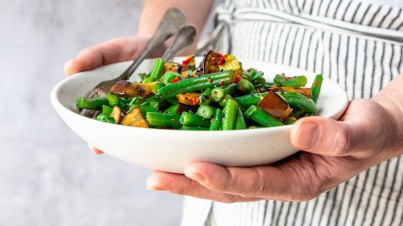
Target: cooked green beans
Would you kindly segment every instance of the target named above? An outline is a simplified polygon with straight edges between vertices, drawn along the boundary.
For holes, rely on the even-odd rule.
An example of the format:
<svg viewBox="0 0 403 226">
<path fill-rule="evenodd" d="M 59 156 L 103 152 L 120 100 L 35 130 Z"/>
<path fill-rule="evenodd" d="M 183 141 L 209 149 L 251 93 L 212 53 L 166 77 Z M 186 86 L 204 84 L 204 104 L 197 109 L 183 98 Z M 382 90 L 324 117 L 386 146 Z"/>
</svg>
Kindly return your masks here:
<svg viewBox="0 0 403 226">
<path fill-rule="evenodd" d="M 238 103 L 234 100 L 232 99 L 228 99 L 223 110 L 222 129 L 223 130 L 231 130 L 235 129 L 235 123 L 236 115 L 238 107 Z"/>
<path fill-rule="evenodd" d="M 254 105 L 253 105 L 249 107 L 245 113 L 245 116 L 250 119 L 256 122 L 265 127 L 272 127 L 279 126 L 283 125 L 283 123 L 274 117 L 266 113 L 266 112 Z"/>
<path fill-rule="evenodd" d="M 77 98 L 76 105 L 81 113 L 82 109 L 94 110 L 92 117 L 100 121 L 119 124 L 127 126 L 190 130 L 237 130 L 276 126 L 292 124 L 300 118 L 312 115 L 316 112 L 316 104 L 323 80 L 322 75 L 317 75 L 310 88 L 305 86 L 307 81 L 304 75 L 291 77 L 280 74 L 276 75 L 273 81 L 266 81 L 262 71 L 252 68 L 244 70 L 241 63 L 232 55 L 223 55 L 218 58 L 207 58 L 198 66 L 193 62 L 191 68 L 184 60 L 183 64 L 172 62 L 166 63 L 160 58 L 154 60 L 152 71 L 143 73 L 141 82 L 121 81 L 113 86 L 107 96 L 87 99 L 83 97 Z M 272 100 L 265 95 L 269 92 L 277 92 L 277 100 Z M 211 52 L 210 56 L 222 54 Z M 277 114 L 281 110 L 283 114 Z"/>
<path fill-rule="evenodd" d="M 206 119 L 210 119 L 213 115 L 215 111 L 215 108 L 211 106 L 205 105 L 201 105 L 198 109 L 196 114 Z"/>
<path fill-rule="evenodd" d="M 216 108 L 214 114 L 213 119 L 212 117 L 211 123 L 209 129 L 210 130 L 217 130 L 221 129 L 222 115 L 223 113 L 221 109 L 220 108 Z"/>
<path fill-rule="evenodd" d="M 146 118 L 145 118 L 149 126 L 153 127 L 164 128 L 177 128 L 181 127 L 181 125 L 179 121 L 180 116 L 178 114 L 174 114 L 154 112 L 147 112 L 146 114 Z"/>
<path fill-rule="evenodd" d="M 78 97 L 76 103 L 77 108 L 80 109 L 97 110 L 101 110 L 104 104 L 105 105 L 109 105 L 109 102 L 107 98 L 105 97 L 99 97 L 88 99 L 87 99 L 83 97 Z"/>
<path fill-rule="evenodd" d="M 312 97 L 311 97 L 314 102 L 316 102 L 318 98 L 321 88 L 323 80 L 323 78 L 322 74 L 317 74 L 319 75 L 316 75 L 315 79 L 311 87 L 312 91 Z"/>
<path fill-rule="evenodd" d="M 307 78 L 304 76 L 287 77 L 287 76 L 279 74 L 277 74 L 273 80 L 274 84 L 281 87 L 281 86 L 286 87 L 299 88 L 305 86 L 307 82 Z"/>
<path fill-rule="evenodd" d="M 178 94 L 183 93 L 193 92 L 203 90 L 209 88 L 213 88 L 221 83 L 228 84 L 232 83 L 234 80 L 234 71 L 223 71 L 198 77 L 194 78 L 185 79 L 175 83 L 167 85 L 161 88 L 155 95 L 156 98 L 165 99 L 169 98 L 174 97 Z"/>
<path fill-rule="evenodd" d="M 188 112 L 182 112 L 182 114 L 180 117 L 179 121 L 182 125 L 189 126 L 210 127 L 210 120 L 204 118 L 198 115 Z"/>
<path fill-rule="evenodd" d="M 235 123 L 235 128 L 236 130 L 245 129 L 247 128 L 246 120 L 245 119 L 242 111 L 240 107 L 238 107 L 237 110 L 236 118 Z"/>
</svg>

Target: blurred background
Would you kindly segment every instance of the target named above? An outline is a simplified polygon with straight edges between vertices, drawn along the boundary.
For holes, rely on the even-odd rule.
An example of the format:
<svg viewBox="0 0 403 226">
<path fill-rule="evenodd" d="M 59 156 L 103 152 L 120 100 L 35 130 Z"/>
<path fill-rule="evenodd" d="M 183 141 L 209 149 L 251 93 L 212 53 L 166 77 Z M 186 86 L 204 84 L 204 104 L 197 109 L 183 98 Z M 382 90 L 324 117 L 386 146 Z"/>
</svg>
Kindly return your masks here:
<svg viewBox="0 0 403 226">
<path fill-rule="evenodd" d="M 134 34 L 142 1 L 138 0 L 118 0 L 108 1 L 86 0 L 69 0 L 63 1 L 41 0 L 26 1 L 22 0 L 7 1 L 1 0 L 0 5 L 0 146 L 0 225 L 15 226 L 29 225 L 88 226 L 134 225 L 173 226 L 179 225 L 182 207 L 182 197 L 162 192 L 154 192 L 146 190 L 145 183 L 147 176 L 151 171 L 115 159 L 107 155 L 95 156 L 88 149 L 87 144 L 71 131 L 58 116 L 50 104 L 49 95 L 53 86 L 65 77 L 63 73 L 63 65 L 69 59 L 77 55 L 81 49 L 116 37 Z"/>
</svg>

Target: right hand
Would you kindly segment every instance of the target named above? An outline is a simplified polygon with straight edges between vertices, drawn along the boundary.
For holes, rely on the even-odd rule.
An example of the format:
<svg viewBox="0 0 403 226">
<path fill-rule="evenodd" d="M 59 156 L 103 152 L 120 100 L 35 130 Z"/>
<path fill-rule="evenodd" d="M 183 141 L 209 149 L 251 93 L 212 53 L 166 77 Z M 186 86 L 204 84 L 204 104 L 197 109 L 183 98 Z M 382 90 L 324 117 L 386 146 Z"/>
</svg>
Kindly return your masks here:
<svg viewBox="0 0 403 226">
<path fill-rule="evenodd" d="M 65 64 L 64 69 L 64 73 L 68 76 L 70 76 L 80 72 L 94 69 L 101 66 L 124 61 L 132 60 L 136 59 L 144 48 L 146 44 L 150 37 L 145 37 L 135 36 L 133 37 L 126 37 L 118 38 L 99 44 L 86 48 L 81 51 L 77 57 L 70 60 Z M 163 46 L 148 56 L 149 57 L 157 57 L 162 55 L 166 48 L 167 47 Z M 90 146 L 91 150 L 96 154 L 102 154 L 103 152 L 96 148 Z"/>
</svg>

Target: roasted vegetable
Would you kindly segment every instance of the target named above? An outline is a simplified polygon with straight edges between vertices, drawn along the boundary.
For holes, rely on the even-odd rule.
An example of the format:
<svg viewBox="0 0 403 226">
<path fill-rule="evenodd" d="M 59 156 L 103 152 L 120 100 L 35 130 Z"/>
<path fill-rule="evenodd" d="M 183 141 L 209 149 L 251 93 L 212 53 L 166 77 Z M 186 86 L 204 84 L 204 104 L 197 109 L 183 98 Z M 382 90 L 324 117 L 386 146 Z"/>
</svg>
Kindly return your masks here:
<svg viewBox="0 0 403 226">
<path fill-rule="evenodd" d="M 120 97 L 144 97 L 149 96 L 153 94 L 152 92 L 153 88 L 156 83 L 155 82 L 146 84 L 134 82 L 132 84 L 131 82 L 122 80 L 117 83 L 113 86 L 111 87 L 110 92 L 114 93 Z"/>
<path fill-rule="evenodd" d="M 286 101 L 280 96 L 273 91 L 269 91 L 259 103 L 258 106 L 260 108 L 269 114 L 275 117 L 279 118 L 284 119 L 288 117 L 292 111 L 292 110 Z"/>
<path fill-rule="evenodd" d="M 116 124 L 119 124 L 121 120 L 123 112 L 120 107 L 116 106 L 115 106 L 112 111 L 110 115 L 110 116 L 114 118 Z"/>
<path fill-rule="evenodd" d="M 204 75 L 213 73 L 221 71 L 217 63 L 219 59 L 220 56 L 215 52 L 211 50 L 205 55 L 205 56 L 202 62 L 202 69 L 203 75 Z"/>
<path fill-rule="evenodd" d="M 192 105 L 194 106 L 198 105 L 199 101 L 199 99 L 200 93 L 182 93 L 184 94 L 180 94 L 176 95 L 176 97 L 180 103 L 187 105 Z"/>
<path fill-rule="evenodd" d="M 129 126 L 137 127 L 148 128 L 148 125 L 145 119 L 143 118 L 139 107 L 138 107 L 129 112 L 122 120 L 120 124 L 124 125 Z"/>
</svg>

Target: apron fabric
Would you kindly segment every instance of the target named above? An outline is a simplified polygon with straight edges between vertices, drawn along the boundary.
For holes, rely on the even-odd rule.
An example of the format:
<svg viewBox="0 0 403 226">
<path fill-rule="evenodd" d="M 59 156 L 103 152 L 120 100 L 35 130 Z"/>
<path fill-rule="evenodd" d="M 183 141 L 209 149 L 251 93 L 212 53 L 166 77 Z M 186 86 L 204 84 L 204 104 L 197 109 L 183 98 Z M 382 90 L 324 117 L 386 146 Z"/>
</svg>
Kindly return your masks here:
<svg viewBox="0 0 403 226">
<path fill-rule="evenodd" d="M 403 72 L 403 17 L 402 8 L 376 5 L 354 0 L 243 0 L 225 1 L 217 11 L 215 28 L 210 37 L 199 45 L 201 53 L 211 49 L 224 53 L 231 53 L 240 58 L 282 64 L 320 73 L 325 77 L 339 83 L 348 93 L 350 99 L 371 98 L 391 80 Z M 187 197 L 185 201 L 182 225 L 187 226 L 279 226 L 295 225 L 300 226 L 333 226 L 337 225 L 350 226 L 369 226 L 374 225 L 403 226 L 403 160 L 401 155 L 361 173 L 344 183 L 312 200 L 305 202 L 283 202 L 267 200 L 247 203 L 226 204 Z"/>
</svg>

